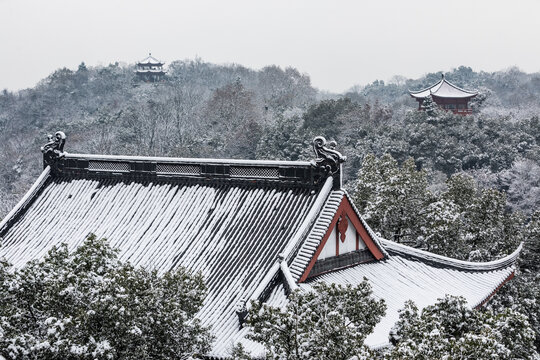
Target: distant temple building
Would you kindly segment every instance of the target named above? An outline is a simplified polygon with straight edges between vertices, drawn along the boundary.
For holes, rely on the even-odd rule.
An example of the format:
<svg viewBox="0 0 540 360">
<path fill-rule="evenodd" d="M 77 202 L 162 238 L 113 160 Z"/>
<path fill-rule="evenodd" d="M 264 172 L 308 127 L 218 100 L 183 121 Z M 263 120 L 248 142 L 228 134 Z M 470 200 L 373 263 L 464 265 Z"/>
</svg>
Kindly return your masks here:
<svg viewBox="0 0 540 360">
<path fill-rule="evenodd" d="M 137 77 L 143 81 L 148 82 L 158 82 L 164 79 L 165 72 L 163 68 L 164 63 L 151 56 L 149 52 L 149 56 L 137 63 L 137 68 L 136 73 Z"/>
<path fill-rule="evenodd" d="M 410 95 L 418 101 L 419 105 L 418 109 L 421 110 L 423 101 L 426 97 L 431 96 L 433 100 L 440 108 L 451 111 L 455 114 L 459 114 L 464 115 L 472 113 L 472 109 L 469 108 L 468 104 L 469 100 L 475 97 L 479 93 L 462 89 L 447 81 L 442 74 L 442 79 L 437 83 L 425 89 L 418 91 L 409 91 Z"/>
</svg>

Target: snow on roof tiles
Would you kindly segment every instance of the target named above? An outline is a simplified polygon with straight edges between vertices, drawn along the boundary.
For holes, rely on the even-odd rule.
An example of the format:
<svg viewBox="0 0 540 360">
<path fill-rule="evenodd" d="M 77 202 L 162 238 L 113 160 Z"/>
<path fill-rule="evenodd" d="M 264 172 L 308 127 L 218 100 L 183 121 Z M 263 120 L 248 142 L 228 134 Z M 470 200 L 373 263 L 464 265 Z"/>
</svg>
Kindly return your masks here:
<svg viewBox="0 0 540 360">
<path fill-rule="evenodd" d="M 410 95 L 415 98 L 424 98 L 430 95 L 438 97 L 447 98 L 468 98 L 476 96 L 477 92 L 470 91 L 462 89 L 447 81 L 446 79 L 442 78 L 439 82 L 425 89 L 417 91 L 409 91 Z"/>
<path fill-rule="evenodd" d="M 209 356 L 219 358 L 226 356 L 231 345 L 241 340 L 253 354 L 263 354 L 262 346 L 245 339 L 246 330 L 241 328 L 237 311 L 238 305 L 249 299 L 265 299 L 271 305 L 283 306 L 286 302 L 285 287 L 294 288 L 325 234 L 340 204 L 348 195 L 333 179 L 310 162 L 266 161 L 82 155 L 62 153 L 57 162 L 47 167 L 28 193 L 0 224 L 1 255 L 19 267 L 31 259 L 43 257 L 53 245 L 66 241 L 72 249 L 79 245 L 90 232 L 109 239 L 111 245 L 120 249 L 120 259 L 164 271 L 180 266 L 203 273 L 208 287 L 208 295 L 198 315 L 204 325 L 210 325 L 217 338 Z M 465 296 L 471 306 L 482 304 L 513 272 L 513 265 L 519 251 L 504 259 L 490 263 L 478 264 L 455 260 L 379 239 L 359 216 L 376 245 L 385 256 L 383 260 L 360 264 L 319 276 L 299 286 L 306 289 L 312 281 L 319 280 L 338 283 L 357 283 L 366 277 L 371 281 L 375 296 L 385 299 L 388 305 L 387 315 L 368 339 L 368 345 L 387 344 L 388 331 L 397 318 L 397 311 L 409 297 L 420 306 L 429 305 L 447 293 Z M 284 275 L 287 284 L 281 282 Z"/>
<path fill-rule="evenodd" d="M 213 354 L 224 354 L 230 344 L 228 339 L 238 332 L 239 325 L 235 307 L 242 298 L 248 298 L 263 279 L 299 228 L 318 197 L 319 191 L 310 187 L 280 186 L 255 186 L 248 183 L 199 183 L 186 180 L 169 181 L 165 180 L 141 181 L 100 177 L 90 178 L 71 176 L 57 176 L 48 178 L 37 196 L 23 213 L 0 233 L 3 238 L 0 254 L 19 267 L 31 259 L 43 257 L 53 245 L 65 242 L 72 248 L 79 246 L 89 232 L 108 239 L 111 245 L 120 249 L 120 259 L 164 271 L 180 266 L 203 272 L 208 288 L 208 295 L 199 316 L 205 325 L 211 325 L 217 337 Z"/>
<path fill-rule="evenodd" d="M 471 307 L 479 306 L 502 284 L 513 275 L 514 269 L 511 265 L 502 265 L 491 270 L 471 271 L 444 266 L 437 266 L 429 263 L 423 262 L 421 258 L 413 258 L 405 256 L 401 253 L 394 253 L 387 247 L 390 254 L 384 261 L 366 263 L 322 275 L 306 283 L 300 284 L 300 288 L 309 288 L 311 283 L 318 281 L 341 284 L 358 284 L 366 277 L 372 286 L 374 297 L 384 299 L 387 305 L 386 314 L 366 340 L 366 344 L 374 348 L 389 345 L 389 333 L 392 327 L 398 319 L 398 310 L 404 307 L 405 300 L 413 300 L 421 308 L 431 305 L 447 294 L 458 296 L 463 296 Z M 382 244 L 385 247 L 389 245 L 386 241 Z M 511 255 L 507 260 L 516 258 Z"/>
<path fill-rule="evenodd" d="M 163 63 L 159 60 L 150 55 L 145 58 L 146 59 L 141 60 L 138 64 L 149 64 L 158 65 L 162 65 Z"/>
</svg>

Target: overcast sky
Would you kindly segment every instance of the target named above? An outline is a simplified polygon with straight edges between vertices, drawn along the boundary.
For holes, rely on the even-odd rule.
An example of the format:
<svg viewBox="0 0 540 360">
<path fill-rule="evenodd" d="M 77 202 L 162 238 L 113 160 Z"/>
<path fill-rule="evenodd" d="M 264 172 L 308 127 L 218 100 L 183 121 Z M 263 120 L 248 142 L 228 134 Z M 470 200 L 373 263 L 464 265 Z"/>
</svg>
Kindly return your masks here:
<svg viewBox="0 0 540 360">
<path fill-rule="evenodd" d="M 156 57 L 166 62 L 197 57 L 213 63 L 236 63 L 257 69 L 270 64 L 295 67 L 311 76 L 313 85 L 320 89 L 341 92 L 356 84 L 365 84 L 378 79 L 387 80 L 397 74 L 415 78 L 423 74 L 440 70 L 447 71 L 460 65 L 467 65 L 476 70 L 494 71 L 516 66 L 527 72 L 540 72 L 540 0 L 492 1 L 469 0 L 425 1 L 379 0 L 375 1 L 255 0 L 178 1 L 102 0 L 81 1 L 71 0 L 0 0 L 0 89 L 15 90 L 31 86 L 60 67 L 75 69 L 83 60 L 87 65 L 105 65 L 115 61 L 133 63 L 145 57 L 149 51 Z"/>
</svg>

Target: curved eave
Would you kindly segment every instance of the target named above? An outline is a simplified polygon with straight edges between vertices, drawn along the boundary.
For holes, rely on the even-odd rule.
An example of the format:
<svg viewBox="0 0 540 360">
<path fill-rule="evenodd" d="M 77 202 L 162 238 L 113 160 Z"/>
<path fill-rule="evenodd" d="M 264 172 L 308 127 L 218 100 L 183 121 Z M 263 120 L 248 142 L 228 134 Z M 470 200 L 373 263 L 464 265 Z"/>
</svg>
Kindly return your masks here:
<svg viewBox="0 0 540 360">
<path fill-rule="evenodd" d="M 161 70 L 136 70 L 135 72 L 138 74 L 165 74 L 165 71 Z"/>
<path fill-rule="evenodd" d="M 499 270 L 514 265 L 519 256 L 523 246 L 522 242 L 514 252 L 503 258 L 488 262 L 474 262 L 459 260 L 414 248 L 384 239 L 379 239 L 385 249 L 390 253 L 398 254 L 402 256 L 416 259 L 423 262 L 428 262 L 436 266 L 446 267 L 468 271 L 490 271 Z"/>
<path fill-rule="evenodd" d="M 431 86 L 418 91 L 408 90 L 411 97 L 418 99 L 422 99 L 430 95 L 435 97 L 444 98 L 471 98 L 477 96 L 479 92 L 470 91 L 466 90 L 455 85 L 451 83 L 445 79 L 443 79 Z M 444 85 L 448 86 L 456 90 L 462 94 L 438 95 L 438 93 Z"/>
<path fill-rule="evenodd" d="M 470 96 L 475 96 L 479 93 L 472 91 L 466 90 L 455 85 L 451 83 L 444 79 L 443 78 L 443 82 L 449 86 Z M 438 90 L 433 93 L 435 96 Z M 439 88 L 440 90 L 440 87 Z"/>
<path fill-rule="evenodd" d="M 477 94 L 467 95 L 462 95 L 454 96 L 456 95 L 448 96 L 446 95 L 442 96 L 435 94 L 431 94 L 431 95 L 435 100 L 435 98 L 446 99 L 469 99 L 473 98 L 477 96 Z"/>
<path fill-rule="evenodd" d="M 432 92 L 431 90 L 437 87 L 440 87 L 444 80 L 440 80 L 440 81 L 433 85 L 417 91 L 408 90 L 411 97 L 419 99 L 422 99 L 431 94 Z"/>
<path fill-rule="evenodd" d="M 166 63 L 162 62 L 159 60 L 150 55 L 137 63 L 137 65 L 157 65 L 161 66 L 165 64 Z"/>
</svg>

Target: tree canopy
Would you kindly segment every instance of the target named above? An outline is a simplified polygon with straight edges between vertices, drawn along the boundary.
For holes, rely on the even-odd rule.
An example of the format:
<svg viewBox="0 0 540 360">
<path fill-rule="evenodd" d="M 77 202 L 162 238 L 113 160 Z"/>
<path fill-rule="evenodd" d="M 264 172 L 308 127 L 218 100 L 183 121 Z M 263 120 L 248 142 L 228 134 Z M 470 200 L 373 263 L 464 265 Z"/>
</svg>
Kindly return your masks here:
<svg viewBox="0 0 540 360">
<path fill-rule="evenodd" d="M 373 329 L 385 312 L 386 306 L 383 300 L 373 299 L 371 287 L 366 279 L 357 286 L 316 283 L 308 290 L 296 289 L 289 295 L 287 305 L 283 308 L 275 307 L 253 301 L 248 317 L 248 324 L 250 331 L 249 338 L 264 345 L 269 359 L 305 360 L 310 359 L 347 360 L 354 356 L 366 359 L 373 355 L 364 344 L 364 340 Z"/>
<path fill-rule="evenodd" d="M 52 248 L 42 260 L 34 260 L 19 269 L 14 269 L 5 261 L 0 262 L 0 355 L 8 359 L 76 359 L 184 359 L 192 355 L 207 352 L 212 338 L 208 328 L 203 327 L 195 316 L 205 296 L 205 289 L 201 275 L 192 274 L 182 268 L 161 274 L 141 268 L 136 268 L 118 260 L 117 251 L 111 248 L 106 241 L 91 235 L 75 250 L 71 252 L 65 244 Z"/>
</svg>

